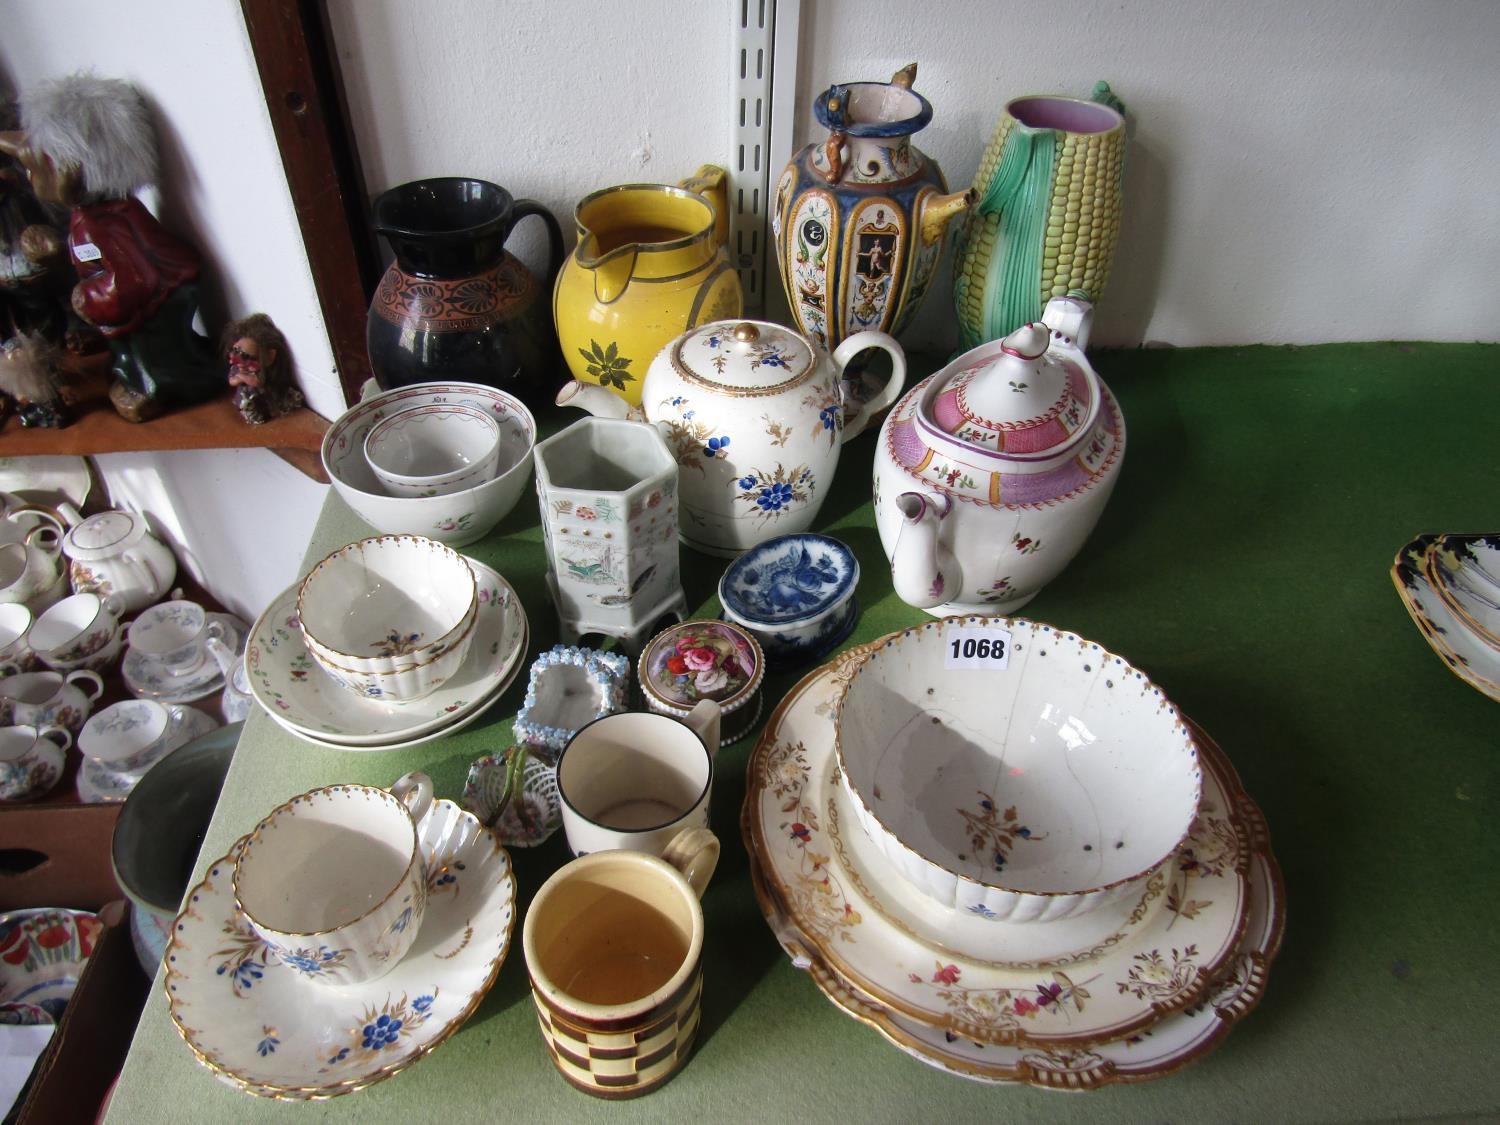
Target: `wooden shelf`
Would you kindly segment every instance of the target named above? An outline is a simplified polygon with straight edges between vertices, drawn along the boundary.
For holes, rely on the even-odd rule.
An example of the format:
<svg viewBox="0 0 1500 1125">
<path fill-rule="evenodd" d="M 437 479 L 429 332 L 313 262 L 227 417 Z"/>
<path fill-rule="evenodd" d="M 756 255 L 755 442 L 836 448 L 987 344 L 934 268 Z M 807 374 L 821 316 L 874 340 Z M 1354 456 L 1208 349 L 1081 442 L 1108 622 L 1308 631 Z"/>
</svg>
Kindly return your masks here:
<svg viewBox="0 0 1500 1125">
<path fill-rule="evenodd" d="M 268 448 L 313 479 L 327 483 L 319 455 L 322 438 L 330 422 L 310 410 L 302 409 L 261 425 L 244 423 L 228 396 L 169 412 L 147 423 L 129 423 L 118 415 L 108 401 L 106 379 L 91 373 L 74 380 L 65 392 L 72 401 L 73 421 L 62 429 L 25 428 L 13 414 L 0 423 L 0 451 L 9 456 L 44 454 L 87 455 L 105 453 L 201 449 Z"/>
</svg>

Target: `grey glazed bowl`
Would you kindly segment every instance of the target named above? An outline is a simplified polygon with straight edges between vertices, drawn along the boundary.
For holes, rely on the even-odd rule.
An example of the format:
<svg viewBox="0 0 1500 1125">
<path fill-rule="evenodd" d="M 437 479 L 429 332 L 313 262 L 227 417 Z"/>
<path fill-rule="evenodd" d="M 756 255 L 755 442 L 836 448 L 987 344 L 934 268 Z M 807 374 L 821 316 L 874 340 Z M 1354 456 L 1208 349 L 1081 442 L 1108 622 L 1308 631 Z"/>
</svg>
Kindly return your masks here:
<svg viewBox="0 0 1500 1125">
<path fill-rule="evenodd" d="M 182 897 L 189 884 L 196 860 L 244 724 L 236 723 L 216 729 L 168 754 L 153 766 L 131 792 L 122 807 L 113 836 L 111 858 L 115 878 L 132 902 L 131 928 L 137 956 L 148 976 L 154 976 Z"/>
</svg>

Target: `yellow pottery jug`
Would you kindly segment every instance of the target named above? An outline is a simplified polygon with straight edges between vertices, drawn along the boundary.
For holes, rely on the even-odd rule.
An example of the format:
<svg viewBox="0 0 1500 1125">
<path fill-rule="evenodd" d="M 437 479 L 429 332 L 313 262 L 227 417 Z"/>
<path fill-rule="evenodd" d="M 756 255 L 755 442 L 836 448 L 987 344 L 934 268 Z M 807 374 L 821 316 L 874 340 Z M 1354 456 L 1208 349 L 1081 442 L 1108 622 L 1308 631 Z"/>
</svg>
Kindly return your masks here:
<svg viewBox="0 0 1500 1125">
<path fill-rule="evenodd" d="M 687 330 L 709 321 L 740 318 L 743 311 L 742 285 L 727 256 L 728 212 L 726 170 L 707 164 L 679 185 L 635 184 L 604 188 L 585 197 L 576 207 L 577 245 L 558 275 L 554 291 L 554 318 L 562 350 L 577 381 L 600 384 L 623 397 L 632 407 L 640 405 L 642 384 L 648 365 L 667 344 Z"/>
</svg>

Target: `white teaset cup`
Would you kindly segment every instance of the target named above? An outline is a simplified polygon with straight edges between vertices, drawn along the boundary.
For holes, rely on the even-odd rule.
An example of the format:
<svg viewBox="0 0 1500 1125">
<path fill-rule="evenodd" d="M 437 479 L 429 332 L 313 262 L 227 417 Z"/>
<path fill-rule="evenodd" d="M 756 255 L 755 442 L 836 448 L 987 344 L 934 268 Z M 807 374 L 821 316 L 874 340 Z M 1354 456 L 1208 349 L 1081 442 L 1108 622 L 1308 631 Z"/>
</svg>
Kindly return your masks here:
<svg viewBox="0 0 1500 1125">
<path fill-rule="evenodd" d="M 101 672 L 118 656 L 121 645 L 119 617 L 123 604 L 117 596 L 86 593 L 66 597 L 41 614 L 32 625 L 28 642 L 35 653 L 50 669 L 64 673 L 83 668 Z"/>
<path fill-rule="evenodd" d="M 320 983 L 334 985 L 361 983 L 383 976 L 401 960 L 416 937 L 427 904 L 426 872 L 419 843 L 422 826 L 434 803 L 432 783 L 424 773 L 409 773 L 387 789 L 362 785 L 335 785 L 299 795 L 271 812 L 253 831 L 237 859 L 231 881 L 236 908 L 285 965 Z"/>
<path fill-rule="evenodd" d="M 370 428 L 364 443 L 365 456 L 375 477 L 392 496 L 409 497 L 443 495 L 469 488 L 495 477 L 498 466 L 501 442 L 500 425 L 490 413 L 468 405 L 446 403 L 417 406 L 393 413 Z"/>
<path fill-rule="evenodd" d="M 171 709 L 154 700 L 133 699 L 117 703 L 103 709 L 85 723 L 78 737 L 79 748 L 84 755 L 117 772 L 134 772 L 150 765 L 169 749 L 171 743 L 189 718 L 185 709 Z"/>
<path fill-rule="evenodd" d="M 7 676 L 40 668 L 40 661 L 30 647 L 29 634 L 34 622 L 32 612 L 22 603 L 6 603 L 0 605 L 0 676 Z"/>
<path fill-rule="evenodd" d="M 126 636 L 130 648 L 173 675 L 187 675 L 201 667 L 207 655 L 207 641 L 211 638 L 222 640 L 226 632 L 220 622 L 210 621 L 207 610 L 199 604 L 179 598 L 158 604 L 142 611 L 127 629 Z"/>
</svg>

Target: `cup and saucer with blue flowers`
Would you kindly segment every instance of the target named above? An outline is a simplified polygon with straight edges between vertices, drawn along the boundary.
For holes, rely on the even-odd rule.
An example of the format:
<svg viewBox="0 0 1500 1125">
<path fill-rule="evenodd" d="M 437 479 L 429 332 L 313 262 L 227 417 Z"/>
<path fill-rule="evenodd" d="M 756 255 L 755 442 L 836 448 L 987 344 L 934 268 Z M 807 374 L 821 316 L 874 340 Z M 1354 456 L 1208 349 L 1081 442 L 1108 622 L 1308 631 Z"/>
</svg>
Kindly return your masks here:
<svg viewBox="0 0 1500 1125">
<path fill-rule="evenodd" d="M 508 853 L 491 831 L 452 801 L 437 800 L 419 827 L 419 843 L 424 859 L 427 904 L 416 939 L 402 960 L 382 976 L 362 983 L 338 983 L 341 951 L 318 946 L 275 953 L 237 908 L 231 884 L 237 859 L 250 837 L 241 837 L 190 892 L 172 926 L 164 963 L 172 1022 L 196 1058 L 230 1085 L 250 1094 L 287 1100 L 321 1099 L 361 1089 L 398 1073 L 444 1042 L 462 1026 L 492 985 L 509 948 L 515 917 L 516 885 Z"/>
</svg>

